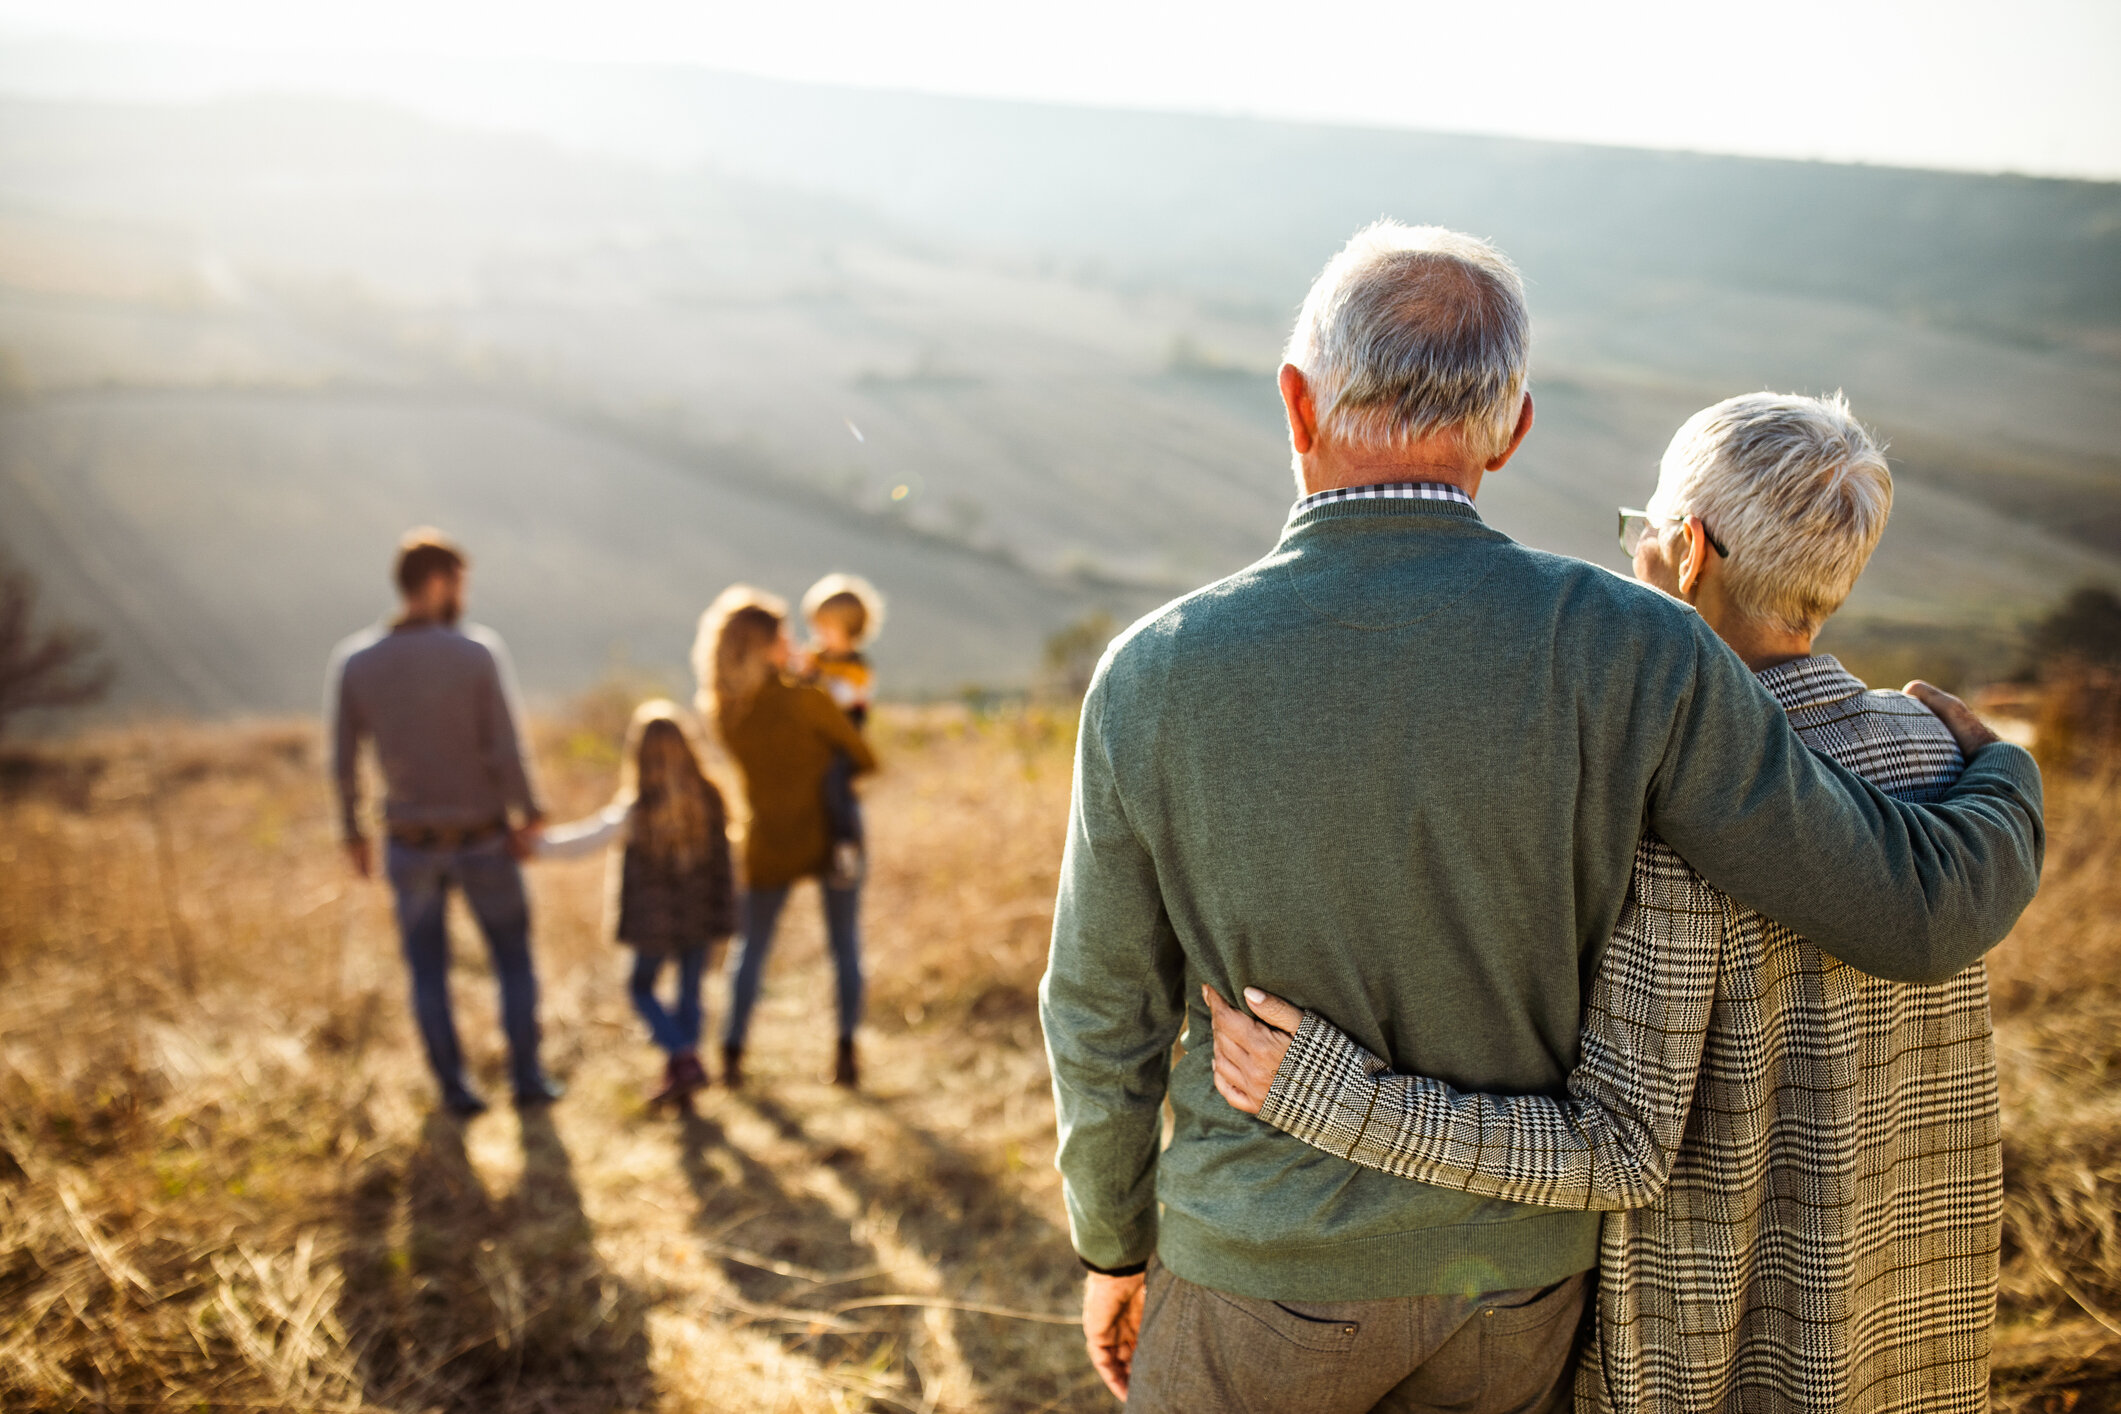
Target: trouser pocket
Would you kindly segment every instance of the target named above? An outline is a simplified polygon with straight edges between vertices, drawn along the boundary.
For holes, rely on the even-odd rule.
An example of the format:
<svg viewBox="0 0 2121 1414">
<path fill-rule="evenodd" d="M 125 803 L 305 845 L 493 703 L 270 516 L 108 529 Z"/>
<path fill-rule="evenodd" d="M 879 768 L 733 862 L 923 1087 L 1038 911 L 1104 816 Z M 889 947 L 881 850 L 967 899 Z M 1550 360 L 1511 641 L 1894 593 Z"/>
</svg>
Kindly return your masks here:
<svg viewBox="0 0 2121 1414">
<path fill-rule="evenodd" d="M 1482 1299 L 1477 1320 L 1481 1329 L 1482 1410 L 1492 1414 L 1537 1414 L 1566 1408 L 1570 1368 L 1589 1288 L 1590 1275 L 1584 1272 L 1544 1288 L 1494 1293 Z"/>
<path fill-rule="evenodd" d="M 1130 1393 L 1128 1409 L 1166 1414 L 1274 1414 L 1294 1410 L 1334 1412 L 1354 1361 L 1362 1359 L 1363 1322 L 1349 1313 L 1355 1303 L 1293 1303 L 1234 1296 L 1168 1276 L 1169 1290 L 1151 1292 L 1135 1388 Z"/>
<path fill-rule="evenodd" d="M 1361 1323 L 1336 1313 L 1335 1303 L 1289 1303 L 1241 1297 L 1204 1289 L 1205 1296 L 1222 1308 L 1217 1321 L 1240 1339 L 1265 1343 L 1266 1350 L 1273 1351 L 1279 1342 L 1308 1353 L 1338 1355 L 1352 1350 L 1360 1334 Z"/>
</svg>

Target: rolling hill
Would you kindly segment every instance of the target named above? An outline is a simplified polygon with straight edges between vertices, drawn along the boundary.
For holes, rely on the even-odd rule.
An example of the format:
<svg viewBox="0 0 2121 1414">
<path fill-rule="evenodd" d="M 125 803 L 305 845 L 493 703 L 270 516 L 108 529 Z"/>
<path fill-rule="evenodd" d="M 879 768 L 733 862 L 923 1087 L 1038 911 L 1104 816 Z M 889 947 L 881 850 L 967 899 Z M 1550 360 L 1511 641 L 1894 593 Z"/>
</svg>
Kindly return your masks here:
<svg viewBox="0 0 2121 1414">
<path fill-rule="evenodd" d="M 1098 609 L 1125 616 L 1244 563 L 1272 542 L 1291 492 L 1270 371 L 1307 279 L 1355 225 L 1383 212 L 1491 234 L 1526 267 L 1537 321 L 1534 439 L 1482 498 L 1490 519 L 1527 542 L 1616 564 L 1611 507 L 1646 495 L 1665 438 L 1695 406 L 1744 388 L 1844 389 L 1893 444 L 1900 492 L 1892 529 L 1847 616 L 1881 630 L 1999 631 L 2083 581 L 2121 576 L 2121 191 L 2109 186 L 1717 159 L 826 90 L 699 73 L 562 71 L 535 110 L 488 84 L 360 96 L 0 100 L 0 548 L 38 573 L 56 610 L 104 629 L 123 668 L 123 701 L 219 713 L 308 706 L 329 643 L 383 608 L 388 544 L 406 523 L 446 524 L 475 551 L 475 615 L 508 635 L 533 695 L 571 692 L 616 667 L 676 678 L 697 609 L 732 578 L 795 593 L 825 568 L 861 569 L 893 595 L 893 626 L 877 648 L 888 687 L 912 695 L 1027 682 L 1047 633 Z M 0 50 L 0 90 L 22 90 L 19 55 Z"/>
</svg>

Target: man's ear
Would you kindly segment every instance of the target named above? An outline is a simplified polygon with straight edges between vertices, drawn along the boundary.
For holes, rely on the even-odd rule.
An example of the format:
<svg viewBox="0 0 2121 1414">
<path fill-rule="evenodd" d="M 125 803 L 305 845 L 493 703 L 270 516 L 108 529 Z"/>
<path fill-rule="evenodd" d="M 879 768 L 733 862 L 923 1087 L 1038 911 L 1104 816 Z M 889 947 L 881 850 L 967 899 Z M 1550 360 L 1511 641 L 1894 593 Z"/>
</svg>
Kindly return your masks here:
<svg viewBox="0 0 2121 1414">
<path fill-rule="evenodd" d="M 1527 392 L 1523 398 L 1520 413 L 1510 441 L 1503 451 L 1485 464 L 1484 471 L 1491 472 L 1499 470 L 1512 458 L 1527 436 L 1534 422 L 1534 406 L 1531 394 Z"/>
<path fill-rule="evenodd" d="M 1677 580 L 1682 597 L 1690 596 L 1698 586 L 1706 565 L 1710 548 L 1705 523 L 1700 516 L 1688 516 L 1683 525 L 1686 541 L 1686 547 Z"/>
<path fill-rule="evenodd" d="M 1304 374 L 1292 364 L 1284 363 L 1279 370 L 1278 387 L 1284 404 L 1292 448 L 1298 456 L 1309 454 L 1316 444 L 1317 430 L 1315 406 Z"/>
</svg>

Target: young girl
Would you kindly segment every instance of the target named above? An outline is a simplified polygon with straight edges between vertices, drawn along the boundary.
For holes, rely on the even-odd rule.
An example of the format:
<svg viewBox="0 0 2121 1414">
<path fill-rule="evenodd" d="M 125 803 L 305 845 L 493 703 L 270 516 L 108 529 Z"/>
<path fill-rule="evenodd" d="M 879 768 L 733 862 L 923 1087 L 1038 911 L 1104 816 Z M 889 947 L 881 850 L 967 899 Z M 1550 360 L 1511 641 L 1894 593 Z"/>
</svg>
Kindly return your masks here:
<svg viewBox="0 0 2121 1414">
<path fill-rule="evenodd" d="M 683 1102 L 708 1080 L 697 1050 L 703 1023 L 701 983 L 708 964 L 736 929 L 734 880 L 723 797 L 701 768 L 699 756 L 675 703 L 658 699 L 635 711 L 622 764 L 620 791 L 612 804 L 596 816 L 546 831 L 539 851 L 541 858 L 581 857 L 617 840 L 624 844 L 616 858 L 613 935 L 636 951 L 629 986 L 634 1005 L 668 1058 L 660 1087 L 651 1095 L 651 1104 Z M 664 964 L 675 959 L 678 985 L 675 1009 L 666 1008 L 655 993 Z"/>
</svg>

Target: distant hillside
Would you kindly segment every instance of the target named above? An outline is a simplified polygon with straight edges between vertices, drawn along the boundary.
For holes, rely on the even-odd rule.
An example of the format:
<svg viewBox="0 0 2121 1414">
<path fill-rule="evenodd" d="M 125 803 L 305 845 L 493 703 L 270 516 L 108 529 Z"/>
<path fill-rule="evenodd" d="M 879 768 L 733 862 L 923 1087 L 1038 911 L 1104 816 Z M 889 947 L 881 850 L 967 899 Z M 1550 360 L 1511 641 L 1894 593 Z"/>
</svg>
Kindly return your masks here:
<svg viewBox="0 0 2121 1414">
<path fill-rule="evenodd" d="M 1882 624 L 2008 625 L 2086 577 L 2121 582 L 2121 309 L 2117 189 L 896 97 L 651 71 L 628 94 L 583 70 L 537 133 L 496 131 L 507 102 L 466 83 L 484 132 L 353 99 L 0 104 L 0 546 L 44 577 L 56 606 L 111 635 L 128 699 L 217 711 L 308 706 L 329 643 L 381 609 L 389 540 L 414 520 L 453 527 L 477 552 L 476 614 L 508 635 L 534 693 L 570 692 L 620 663 L 675 676 L 699 606 L 740 576 L 792 594 L 827 567 L 868 572 L 895 598 L 879 656 L 889 688 L 919 694 L 1027 682 L 1045 634 L 1096 609 L 1125 616 L 1246 562 L 1273 541 L 1291 493 L 1270 370 L 1308 278 L 1356 223 L 1382 212 L 1494 234 L 1528 271 L 1538 320 L 1535 437 L 1482 499 L 1488 516 L 1525 541 L 1614 564 L 1612 506 L 1646 495 L 1663 442 L 1688 411 L 1737 389 L 1842 387 L 1894 443 L 1901 490 L 1892 530 L 1849 615 Z"/>
<path fill-rule="evenodd" d="M 854 197 L 903 222 L 949 235 L 1092 260 L 1118 278 L 1275 300 L 1316 273 L 1317 253 L 1379 213 L 1436 221 L 1491 235 L 1537 272 L 1545 298 L 1609 304 L 1617 281 L 1667 286 L 1678 280 L 1741 291 L 1845 300 L 1928 322 L 2033 340 L 2088 341 L 2121 352 L 2121 186 L 2107 184 L 1721 157 L 1260 120 L 1131 112 L 819 86 L 695 70 L 488 65 L 481 82 L 441 84 L 439 74 L 377 75 L 375 86 L 423 106 L 557 136 L 630 156 L 708 163 L 727 171 Z"/>
<path fill-rule="evenodd" d="M 290 58 L 22 39 L 0 42 L 0 92 L 164 99 L 229 91 L 326 91 L 393 102 L 452 121 L 541 135 L 635 161 L 701 167 L 849 198 L 957 246 L 972 241 L 1098 266 L 1114 277 L 1279 303 L 1316 273 L 1318 252 L 1378 213 L 1443 222 L 1491 235 L 1538 270 L 1543 297 L 1609 299 L 1616 281 L 1691 281 L 1743 291 L 1855 301 L 1927 322 L 2039 341 L 2086 341 L 2121 353 L 2121 185 L 1736 158 L 1288 122 L 1097 109 L 803 84 L 693 68 L 336 56 L 301 72 Z"/>
</svg>

